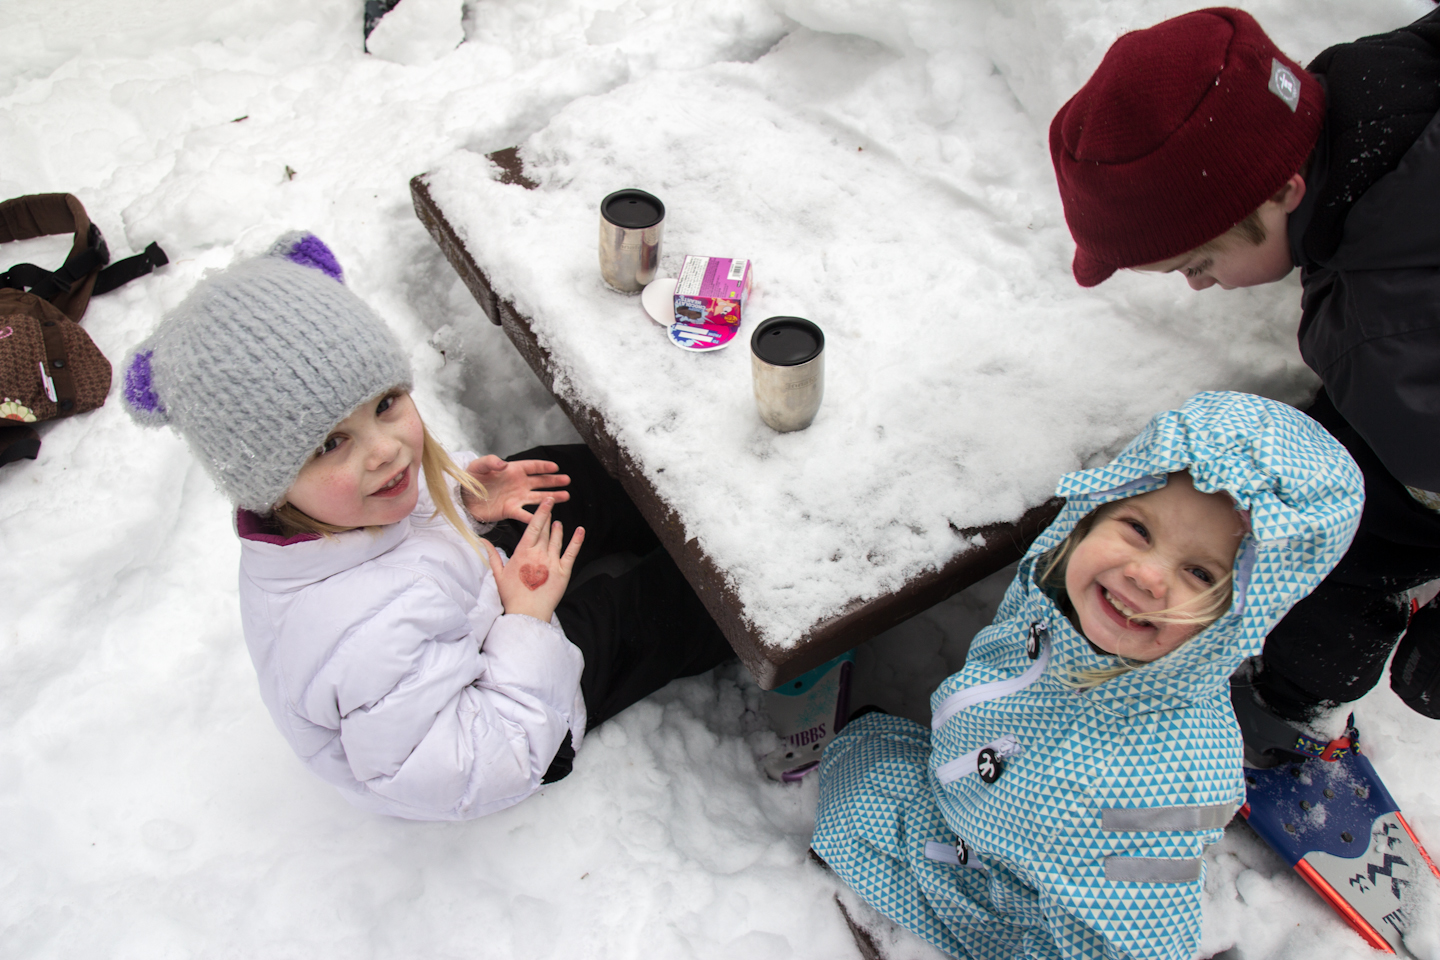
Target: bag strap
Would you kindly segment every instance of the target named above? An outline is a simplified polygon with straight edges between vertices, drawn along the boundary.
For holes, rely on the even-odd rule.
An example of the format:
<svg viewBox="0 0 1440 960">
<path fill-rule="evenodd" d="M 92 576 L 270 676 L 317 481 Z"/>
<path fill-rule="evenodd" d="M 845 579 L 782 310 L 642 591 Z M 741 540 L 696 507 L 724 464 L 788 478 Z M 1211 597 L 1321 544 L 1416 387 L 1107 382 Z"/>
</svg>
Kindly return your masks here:
<svg viewBox="0 0 1440 960">
<path fill-rule="evenodd" d="M 92 223 L 79 200 L 71 194 L 54 193 L 23 196 L 0 203 L 0 243 L 73 232 L 75 238 L 69 255 L 58 271 L 48 271 L 33 264 L 17 264 L 0 275 L 0 286 L 26 290 L 51 302 L 74 321 L 82 319 L 92 295 L 102 294 L 168 263 L 168 258 L 158 244 L 152 243 L 143 252 L 105 268 L 109 260 L 108 247 L 98 227 Z"/>
<path fill-rule="evenodd" d="M 23 196 L 0 203 L 0 243 L 31 239 L 42 236 L 73 233 L 74 241 L 69 255 L 59 271 L 50 272 L 31 264 L 18 265 L 0 276 L 0 286 L 26 289 L 52 302 L 68 316 L 77 321 L 84 315 L 94 286 L 94 274 L 108 259 L 108 252 L 97 228 L 92 230 L 93 225 L 79 200 L 70 194 L 53 193 Z"/>
<path fill-rule="evenodd" d="M 32 460 L 37 458 L 41 443 L 38 433 L 31 426 L 7 421 L 0 421 L 0 466 L 23 458 Z"/>
<path fill-rule="evenodd" d="M 157 243 L 152 242 L 140 253 L 112 264 L 100 271 L 93 289 L 93 295 L 102 295 L 141 276 L 148 274 L 154 269 L 165 265 L 169 262 L 167 256 Z"/>
</svg>

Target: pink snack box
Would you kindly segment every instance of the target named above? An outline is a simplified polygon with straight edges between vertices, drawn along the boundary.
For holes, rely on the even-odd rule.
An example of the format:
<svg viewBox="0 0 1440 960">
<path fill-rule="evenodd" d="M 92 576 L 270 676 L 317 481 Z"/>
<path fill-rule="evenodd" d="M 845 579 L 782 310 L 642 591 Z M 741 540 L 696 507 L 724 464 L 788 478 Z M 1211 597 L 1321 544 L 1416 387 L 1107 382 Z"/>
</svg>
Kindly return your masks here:
<svg viewBox="0 0 1440 960">
<path fill-rule="evenodd" d="M 753 271 L 749 260 L 686 255 L 674 291 L 674 316 L 677 323 L 702 324 L 726 324 L 737 327 L 741 322 L 743 307 L 751 291 Z"/>
</svg>

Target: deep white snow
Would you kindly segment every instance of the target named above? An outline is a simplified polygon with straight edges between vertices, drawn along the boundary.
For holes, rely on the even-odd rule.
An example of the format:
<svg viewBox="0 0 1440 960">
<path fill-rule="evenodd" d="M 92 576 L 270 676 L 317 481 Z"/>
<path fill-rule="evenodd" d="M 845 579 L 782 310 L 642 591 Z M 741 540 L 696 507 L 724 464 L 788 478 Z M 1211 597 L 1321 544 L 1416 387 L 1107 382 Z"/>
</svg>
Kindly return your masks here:
<svg viewBox="0 0 1440 960">
<path fill-rule="evenodd" d="M 1192 294 L 1177 279 L 1124 275 L 1083 296 L 1068 277 L 1069 250 L 1043 139 L 1050 115 L 1087 76 L 1115 35 L 1198 5 L 1170 0 L 542 0 L 405 0 L 368 55 L 361 54 L 361 0 L 194 2 L 187 0 L 6 0 L 0 24 L 0 194 L 76 192 L 119 258 L 159 240 L 172 265 L 92 303 L 85 327 L 115 362 L 209 269 L 260 250 L 285 229 L 310 228 L 334 247 L 354 288 L 386 316 L 411 354 L 426 422 L 448 443 L 502 453 L 575 435 L 499 331 L 489 324 L 410 211 L 409 177 L 516 143 L 554 144 L 584 116 L 648 91 L 750 83 L 752 94 L 809 111 L 795 135 L 842 126 L 870 158 L 968 200 L 964 236 L 931 253 L 963 275 L 980 263 L 1010 283 L 985 289 L 998 314 L 976 319 L 981 348 L 1047 317 L 1107 334 L 1067 363 L 1041 358 L 1031 404 L 1054 415 L 1016 421 L 1045 449 L 1054 473 L 1103 454 L 1152 412 L 1110 395 L 1179 398 L 1243 369 L 1252 388 L 1297 401 L 1310 384 L 1292 344 L 1299 285 L 1293 279 L 1260 291 Z M 226 505 L 175 435 L 135 428 L 114 399 L 99 411 L 46 427 L 40 460 L 0 468 L 0 574 L 7 586 L 0 622 L 0 957 L 858 957 L 834 902 L 835 882 L 805 857 L 816 790 L 765 781 L 756 759 L 776 744 L 763 719 L 763 697 L 736 666 L 671 687 L 594 733 L 570 778 L 507 812 L 466 824 L 417 824 L 362 815 L 299 766 L 261 706 L 238 626 L 235 542 Z M 1371 952 L 1244 826 L 1211 851 L 1203 952 L 1235 958 L 1364 958 Z M 956 667 L 1005 586 L 1001 574 L 861 648 L 858 698 L 923 717 L 929 690 Z M 1422 837 L 1440 849 L 1436 724 L 1409 712 L 1383 686 L 1356 707 L 1370 754 Z M 1426 0 L 1267 0 L 1243 4 L 1302 62 L 1332 43 L 1402 24 L 1431 8 Z M 779 264 L 846 251 L 844 236 L 823 220 L 820 249 L 758 253 L 765 223 L 694 236 L 711 254 L 755 256 L 762 280 L 797 298 L 812 293 Z M 59 264 L 67 242 L 52 239 L 0 247 L 0 263 Z M 572 175 L 608 184 L 591 166 L 610 161 L 569 146 Z M 897 526 L 933 507 L 880 501 L 875 508 Z M 976 495 L 964 509 L 1004 513 L 1019 504 Z M 1420 955 L 1440 959 L 1434 927 L 1413 939 Z M 765 189 L 803 191 L 781 164 Z M 1068 396 L 1106 415 L 1076 423 Z M 872 374 L 880 389 L 895 389 L 897 372 Z M 679 170 L 670 190 L 700 195 Z M 900 941 L 896 955 L 926 955 L 914 941 Z M 874 465 L 862 466 L 851 486 L 873 482 Z M 1033 503 L 1044 484 L 1009 495 Z"/>
</svg>

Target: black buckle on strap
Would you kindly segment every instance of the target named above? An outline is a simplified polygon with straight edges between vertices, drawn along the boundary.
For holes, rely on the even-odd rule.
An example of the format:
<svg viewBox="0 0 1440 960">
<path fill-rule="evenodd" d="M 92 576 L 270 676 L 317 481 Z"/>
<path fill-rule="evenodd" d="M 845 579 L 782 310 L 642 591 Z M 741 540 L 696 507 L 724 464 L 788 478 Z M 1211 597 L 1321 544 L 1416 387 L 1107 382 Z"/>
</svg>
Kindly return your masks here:
<svg viewBox="0 0 1440 960">
<path fill-rule="evenodd" d="M 109 260 L 108 247 L 99 228 L 92 222 L 87 235 L 87 248 L 69 257 L 58 271 L 49 271 L 31 263 L 17 264 L 0 276 L 0 286 L 27 291 L 50 302 L 70 292 L 75 284 L 99 269 Z"/>
<path fill-rule="evenodd" d="M 101 295 L 150 272 L 156 268 L 166 265 L 169 261 L 167 256 L 157 243 L 151 242 L 142 253 L 121 260 L 101 270 L 92 292 L 95 295 Z"/>
</svg>

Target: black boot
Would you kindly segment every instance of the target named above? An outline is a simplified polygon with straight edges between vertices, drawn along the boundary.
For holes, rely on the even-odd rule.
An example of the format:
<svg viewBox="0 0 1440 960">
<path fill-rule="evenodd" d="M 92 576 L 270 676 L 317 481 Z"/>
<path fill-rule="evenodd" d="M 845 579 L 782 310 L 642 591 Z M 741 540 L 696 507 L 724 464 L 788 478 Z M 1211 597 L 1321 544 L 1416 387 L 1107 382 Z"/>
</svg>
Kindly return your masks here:
<svg viewBox="0 0 1440 960">
<path fill-rule="evenodd" d="M 1261 769 L 1267 769 L 1285 762 L 1297 762 L 1308 758 L 1298 745 L 1310 738 L 1293 723 L 1279 716 L 1262 701 L 1255 689 L 1255 680 L 1258 657 L 1244 662 L 1230 679 L 1232 705 L 1236 719 L 1241 729 L 1244 746 L 1244 758 L 1247 765 Z"/>
</svg>

